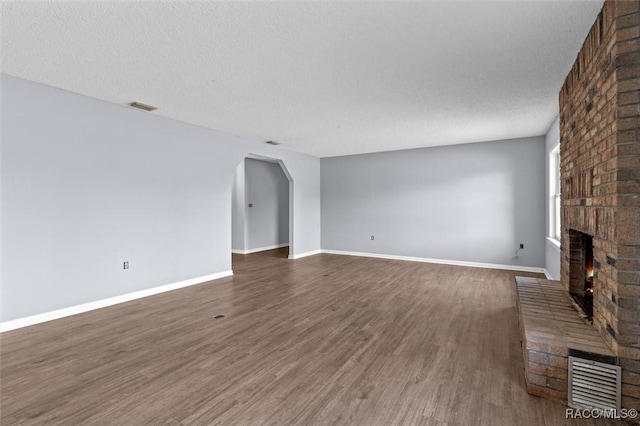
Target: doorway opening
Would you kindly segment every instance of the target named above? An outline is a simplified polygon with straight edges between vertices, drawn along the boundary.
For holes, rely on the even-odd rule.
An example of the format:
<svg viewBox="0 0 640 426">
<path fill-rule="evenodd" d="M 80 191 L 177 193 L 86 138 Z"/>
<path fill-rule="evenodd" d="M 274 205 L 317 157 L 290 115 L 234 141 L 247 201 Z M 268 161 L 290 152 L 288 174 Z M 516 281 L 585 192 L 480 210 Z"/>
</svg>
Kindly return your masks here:
<svg viewBox="0 0 640 426">
<path fill-rule="evenodd" d="M 292 219 L 293 193 L 293 181 L 285 165 L 281 160 L 250 154 L 237 167 L 233 177 L 232 194 L 232 244 L 233 262 L 239 261 L 244 255 L 251 254 L 282 258 L 288 258 L 293 252 L 293 223 Z"/>
</svg>

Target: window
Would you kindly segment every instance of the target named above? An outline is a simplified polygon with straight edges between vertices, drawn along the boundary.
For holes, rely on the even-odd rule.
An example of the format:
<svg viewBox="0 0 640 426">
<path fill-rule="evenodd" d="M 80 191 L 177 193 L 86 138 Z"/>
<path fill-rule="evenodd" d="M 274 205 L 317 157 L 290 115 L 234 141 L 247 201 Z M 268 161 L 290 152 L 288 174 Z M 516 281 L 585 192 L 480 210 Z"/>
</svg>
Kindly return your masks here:
<svg viewBox="0 0 640 426">
<path fill-rule="evenodd" d="M 550 224 L 549 236 L 560 242 L 561 237 L 561 220 L 560 213 L 561 197 L 560 168 L 559 144 L 549 153 L 550 189 L 549 211 L 550 217 L 549 225 Z"/>
</svg>

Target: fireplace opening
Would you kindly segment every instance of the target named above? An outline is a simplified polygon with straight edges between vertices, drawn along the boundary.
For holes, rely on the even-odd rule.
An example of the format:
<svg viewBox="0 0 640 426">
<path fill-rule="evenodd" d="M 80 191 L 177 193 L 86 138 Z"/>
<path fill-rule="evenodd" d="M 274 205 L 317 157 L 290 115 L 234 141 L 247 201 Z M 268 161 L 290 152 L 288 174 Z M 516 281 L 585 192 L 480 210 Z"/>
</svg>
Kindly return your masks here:
<svg viewBox="0 0 640 426">
<path fill-rule="evenodd" d="M 572 251 L 574 255 L 571 263 L 573 267 L 572 276 L 571 295 L 582 310 L 590 322 L 593 318 L 594 274 L 593 239 L 590 235 L 576 232 L 576 244 Z"/>
</svg>

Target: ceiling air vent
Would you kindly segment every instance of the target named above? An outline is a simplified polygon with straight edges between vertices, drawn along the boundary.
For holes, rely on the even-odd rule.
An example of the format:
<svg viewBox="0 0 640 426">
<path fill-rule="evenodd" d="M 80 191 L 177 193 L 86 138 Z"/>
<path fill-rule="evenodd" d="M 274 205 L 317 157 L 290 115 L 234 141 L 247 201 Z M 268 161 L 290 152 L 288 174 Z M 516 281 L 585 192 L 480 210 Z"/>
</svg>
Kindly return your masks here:
<svg viewBox="0 0 640 426">
<path fill-rule="evenodd" d="M 621 368 L 617 366 L 570 356 L 569 364 L 568 403 L 571 407 L 576 405 L 601 409 L 620 410 L 621 404 Z"/>
<path fill-rule="evenodd" d="M 128 105 L 132 107 L 146 111 L 153 111 L 158 109 L 158 108 L 153 106 L 134 101 L 134 102 L 129 103 Z"/>
</svg>

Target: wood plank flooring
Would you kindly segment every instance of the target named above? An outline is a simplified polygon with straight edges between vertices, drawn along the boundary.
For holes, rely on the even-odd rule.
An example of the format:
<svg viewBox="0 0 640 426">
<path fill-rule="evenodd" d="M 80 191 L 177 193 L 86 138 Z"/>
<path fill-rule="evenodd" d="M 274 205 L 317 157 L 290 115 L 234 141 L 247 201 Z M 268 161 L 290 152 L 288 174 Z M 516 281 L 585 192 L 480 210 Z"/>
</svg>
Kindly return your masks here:
<svg viewBox="0 0 640 426">
<path fill-rule="evenodd" d="M 146 425 L 253 425 L 316 424 L 403 425 L 575 425 L 619 423 L 565 419 L 565 406 L 526 394 L 515 304 L 514 272 L 322 254 L 297 260 L 286 260 L 286 249 L 234 257 L 235 276 L 1 334 L 1 425 Z"/>
</svg>

